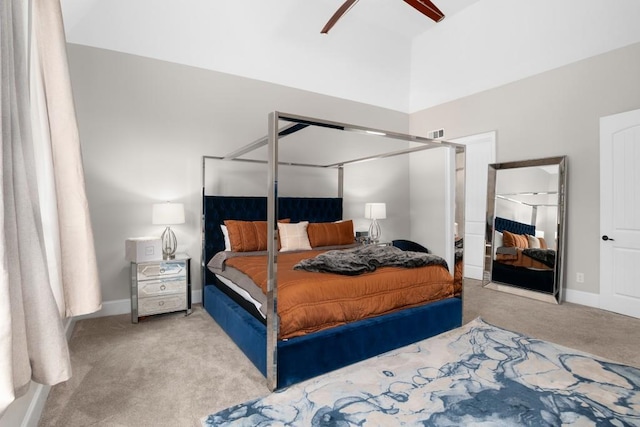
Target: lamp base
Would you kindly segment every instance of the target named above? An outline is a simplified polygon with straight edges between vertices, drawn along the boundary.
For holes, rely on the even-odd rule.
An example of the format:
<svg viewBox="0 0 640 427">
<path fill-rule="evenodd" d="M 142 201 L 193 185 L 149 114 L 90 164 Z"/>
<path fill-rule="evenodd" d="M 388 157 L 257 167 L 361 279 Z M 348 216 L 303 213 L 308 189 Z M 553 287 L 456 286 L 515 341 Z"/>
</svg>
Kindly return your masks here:
<svg viewBox="0 0 640 427">
<path fill-rule="evenodd" d="M 379 242 L 379 240 L 381 233 L 381 229 L 379 224 L 376 219 L 372 219 L 371 226 L 370 224 L 369 231 L 369 237 L 370 243 L 375 244 Z"/>
<path fill-rule="evenodd" d="M 163 259 L 175 259 L 175 255 L 177 248 L 177 240 L 175 235 L 168 225 L 161 236 L 162 247 L 163 255 Z"/>
</svg>

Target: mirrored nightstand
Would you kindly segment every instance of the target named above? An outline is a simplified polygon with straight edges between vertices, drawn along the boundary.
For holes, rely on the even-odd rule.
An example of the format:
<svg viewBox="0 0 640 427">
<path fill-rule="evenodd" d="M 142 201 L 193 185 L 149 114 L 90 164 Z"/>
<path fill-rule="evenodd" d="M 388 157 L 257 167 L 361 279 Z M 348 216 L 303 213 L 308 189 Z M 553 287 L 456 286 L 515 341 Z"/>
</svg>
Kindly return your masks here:
<svg viewBox="0 0 640 427">
<path fill-rule="evenodd" d="M 176 254 L 175 259 L 131 263 L 131 310 L 132 322 L 137 324 L 141 317 L 179 311 L 185 311 L 186 315 L 191 314 L 190 257 L 186 254 Z"/>
</svg>

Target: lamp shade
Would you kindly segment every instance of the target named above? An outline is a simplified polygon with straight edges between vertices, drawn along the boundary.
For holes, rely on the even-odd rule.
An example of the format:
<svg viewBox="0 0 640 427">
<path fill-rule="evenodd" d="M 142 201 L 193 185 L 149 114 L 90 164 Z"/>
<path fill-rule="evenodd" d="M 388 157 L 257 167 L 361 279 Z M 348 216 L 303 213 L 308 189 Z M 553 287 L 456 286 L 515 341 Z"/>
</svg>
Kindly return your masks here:
<svg viewBox="0 0 640 427">
<path fill-rule="evenodd" d="M 386 203 L 365 203 L 365 218 L 370 219 L 386 219 Z"/>
<path fill-rule="evenodd" d="M 184 206 L 182 203 L 173 203 L 167 202 L 163 203 L 153 204 L 152 211 L 152 224 L 157 225 L 168 225 L 181 224 L 185 223 Z"/>
</svg>

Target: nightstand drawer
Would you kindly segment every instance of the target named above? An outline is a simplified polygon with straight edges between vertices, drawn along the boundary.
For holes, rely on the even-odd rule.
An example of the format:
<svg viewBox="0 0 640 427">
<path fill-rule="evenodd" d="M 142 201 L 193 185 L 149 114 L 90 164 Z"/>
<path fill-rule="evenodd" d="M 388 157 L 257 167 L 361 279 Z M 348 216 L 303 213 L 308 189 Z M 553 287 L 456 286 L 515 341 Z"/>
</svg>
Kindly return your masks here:
<svg viewBox="0 0 640 427">
<path fill-rule="evenodd" d="M 166 262 L 159 262 L 144 264 L 138 264 L 137 269 L 137 278 L 139 281 L 152 279 L 165 278 L 176 276 L 184 276 L 187 270 L 186 261 L 178 261 Z"/>
<path fill-rule="evenodd" d="M 139 299 L 138 304 L 138 316 L 144 316 L 175 311 L 186 310 L 187 308 L 187 299 L 185 294 L 176 294 L 174 295 L 160 296 L 156 297 L 144 298 Z"/>
<path fill-rule="evenodd" d="M 154 296 L 158 296 L 179 293 L 185 293 L 186 285 L 186 278 L 184 278 L 157 280 L 148 280 L 143 282 L 139 282 L 138 287 L 138 296 L 140 299 Z"/>
</svg>

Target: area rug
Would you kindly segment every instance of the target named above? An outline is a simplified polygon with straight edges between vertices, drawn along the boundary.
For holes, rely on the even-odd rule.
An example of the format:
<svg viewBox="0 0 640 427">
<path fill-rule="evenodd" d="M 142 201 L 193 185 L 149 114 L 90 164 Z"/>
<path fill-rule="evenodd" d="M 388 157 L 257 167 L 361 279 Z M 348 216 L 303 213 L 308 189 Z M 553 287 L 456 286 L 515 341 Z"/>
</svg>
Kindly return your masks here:
<svg viewBox="0 0 640 427">
<path fill-rule="evenodd" d="M 238 405 L 209 416 L 202 420 L 204 426 L 409 426 L 464 426 L 471 425 L 494 426 L 581 426 L 585 425 L 640 426 L 640 369 L 615 363 L 592 355 L 495 327 L 478 318 L 457 329 L 289 387 L 262 398 Z"/>
</svg>

